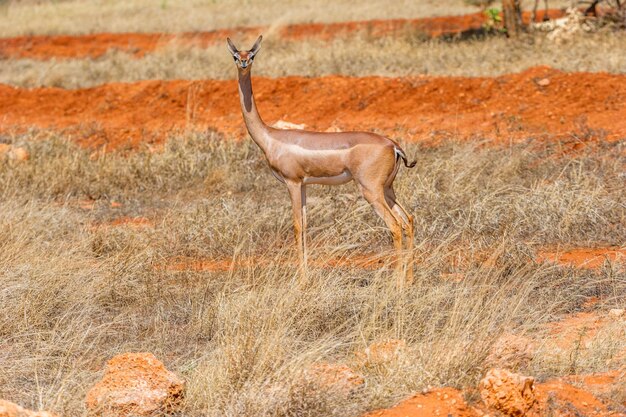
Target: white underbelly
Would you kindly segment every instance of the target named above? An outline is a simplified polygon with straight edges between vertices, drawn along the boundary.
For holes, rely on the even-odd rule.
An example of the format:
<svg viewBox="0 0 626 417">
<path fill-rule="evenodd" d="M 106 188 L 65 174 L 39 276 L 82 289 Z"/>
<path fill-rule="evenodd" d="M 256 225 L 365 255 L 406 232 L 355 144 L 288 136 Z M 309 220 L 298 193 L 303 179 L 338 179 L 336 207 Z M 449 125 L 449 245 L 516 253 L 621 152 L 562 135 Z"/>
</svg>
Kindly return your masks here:
<svg viewBox="0 0 626 417">
<path fill-rule="evenodd" d="M 342 174 L 336 176 L 324 177 L 308 177 L 304 178 L 303 183 L 307 184 L 336 185 L 345 184 L 353 179 L 351 173 L 345 170 Z"/>
</svg>

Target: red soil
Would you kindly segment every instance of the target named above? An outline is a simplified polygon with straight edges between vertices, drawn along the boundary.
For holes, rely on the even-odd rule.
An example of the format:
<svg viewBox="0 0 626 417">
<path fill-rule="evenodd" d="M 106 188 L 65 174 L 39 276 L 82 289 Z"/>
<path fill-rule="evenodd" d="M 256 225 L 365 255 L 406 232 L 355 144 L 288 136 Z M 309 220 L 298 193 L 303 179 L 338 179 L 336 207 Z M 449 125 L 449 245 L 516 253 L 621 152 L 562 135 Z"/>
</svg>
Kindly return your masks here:
<svg viewBox="0 0 626 417">
<path fill-rule="evenodd" d="M 505 141 L 535 137 L 570 138 L 573 131 L 592 138 L 620 139 L 626 136 L 626 76 L 601 73 L 565 73 L 545 67 L 536 67 L 520 73 L 496 77 L 413 77 L 401 78 L 328 76 L 319 78 L 289 77 L 274 79 L 258 77 L 253 81 L 257 103 L 265 120 L 271 124 L 279 119 L 306 124 L 311 129 L 374 130 L 407 140 L 429 140 L 448 137 L 463 139 L 482 138 Z M 20 132 L 32 127 L 64 131 L 80 142 L 91 146 L 136 144 L 142 141 L 161 142 L 169 133 L 186 129 L 197 130 L 213 129 L 240 137 L 245 135 L 235 80 L 208 80 L 203 81 L 145 81 L 134 83 L 115 83 L 82 90 L 67 90 L 55 88 L 21 89 L 0 84 L 0 132 Z M 537 81 L 548 79 L 550 84 L 541 87 Z"/>
<path fill-rule="evenodd" d="M 537 260 L 540 262 L 545 261 L 554 262 L 581 268 L 600 268 L 606 258 L 613 261 L 622 259 L 626 260 L 626 249 L 610 249 L 577 249 L 565 252 L 540 252 Z M 249 267 L 255 265 L 269 265 L 272 261 L 268 259 L 253 257 L 239 257 L 234 261 L 230 259 L 208 259 L 186 258 L 174 258 L 170 260 L 165 268 L 174 271 L 199 271 L 220 272 Z M 374 270 L 378 269 L 392 261 L 393 256 L 388 253 L 376 254 L 372 253 L 310 260 L 310 264 L 316 268 L 333 267 L 347 267 Z M 121 218 L 105 226 L 152 227 L 153 223 L 144 218 Z M 463 268 L 470 262 L 478 262 L 484 266 L 491 267 L 495 265 L 495 261 L 488 257 L 484 258 L 481 253 L 477 258 L 471 259 L 453 260 L 452 265 L 456 268 Z M 466 276 L 462 273 L 440 273 L 440 279 L 448 281 L 461 282 Z M 596 298 L 591 298 L 586 305 L 590 308 L 600 300 Z M 419 264 L 420 260 L 417 253 L 415 261 Z"/>
<path fill-rule="evenodd" d="M 582 416 L 608 416 L 615 417 L 624 416 L 621 412 L 613 407 L 609 406 L 590 392 L 588 387 L 579 388 L 569 384 L 559 377 L 558 379 L 536 385 L 536 394 L 538 403 L 528 414 L 528 416 L 544 416 L 551 415 L 567 417 Z"/>
<path fill-rule="evenodd" d="M 605 311 L 582 312 L 568 315 L 557 321 L 547 323 L 546 328 L 548 337 L 545 341 L 550 348 L 562 351 L 564 353 L 588 349 L 595 345 L 612 343 L 608 340 L 623 340 L 626 335 L 626 322 L 623 309 L 610 309 Z M 596 392 L 603 392 L 606 385 L 610 385 L 615 382 L 614 373 L 581 377 L 573 375 L 566 378 L 568 382 L 593 386 Z M 626 373 L 626 350 L 623 348 L 604 364 L 609 368 L 621 368 L 621 374 Z"/>
<path fill-rule="evenodd" d="M 273 261 L 266 258 L 254 257 L 233 259 L 200 259 L 179 257 L 170 260 L 163 268 L 170 271 L 222 272 L 260 265 L 267 266 L 273 263 L 277 263 L 281 265 L 290 265 L 287 260 Z M 373 255 L 353 255 L 349 257 L 314 259 L 309 259 L 309 265 L 316 268 L 335 268 L 339 267 L 350 268 L 358 268 L 372 270 L 381 268 L 387 261 L 391 261 L 391 257 L 371 254 Z M 291 266 L 296 267 L 296 262 Z"/>
<path fill-rule="evenodd" d="M 154 223 L 150 220 L 144 217 L 121 217 L 107 223 L 97 223 L 92 226 L 91 230 L 100 230 L 113 228 L 118 227 L 122 227 L 134 229 L 149 228 L 154 227 Z M 93 209 L 93 206 L 90 208 L 86 206 L 88 209 Z"/>
<path fill-rule="evenodd" d="M 624 415 L 620 412 L 589 392 L 598 386 L 587 386 L 585 376 L 576 378 L 578 383 L 582 382 L 583 387 L 579 388 L 568 383 L 572 377 L 555 379 L 544 383 L 535 384 L 535 394 L 538 402 L 527 412 L 526 416 L 531 417 L 548 416 L 571 417 L 583 415 L 590 416 L 618 417 Z M 438 388 L 424 393 L 418 394 L 388 409 L 371 412 L 363 417 L 424 417 L 452 415 L 459 417 L 477 417 L 489 415 L 494 415 L 494 410 L 486 409 L 482 401 L 472 405 L 467 404 L 461 391 L 451 388 Z M 592 376 L 597 379 L 606 376 L 606 385 L 602 388 L 607 391 L 617 382 L 615 377 L 616 372 L 606 374 L 596 374 Z"/>
<path fill-rule="evenodd" d="M 471 417 L 484 415 L 481 411 L 469 406 L 464 400 L 461 392 L 453 388 L 439 388 L 422 394 L 418 394 L 389 409 L 375 411 L 363 417 L 423 417 L 440 416 Z"/>
<path fill-rule="evenodd" d="M 123 207 L 121 203 L 115 201 L 111 201 L 107 203 L 100 203 L 95 200 L 87 199 L 85 200 L 75 200 L 64 202 L 66 201 L 58 201 L 54 204 L 57 206 L 61 206 L 68 205 L 72 207 L 76 207 L 85 210 L 90 211 L 95 209 L 97 204 L 108 204 L 110 208 L 118 208 Z"/>
<path fill-rule="evenodd" d="M 578 248 L 565 251 L 545 251 L 540 253 L 538 257 L 539 261 L 547 261 L 580 268 L 593 269 L 600 268 L 607 259 L 612 262 L 619 261 L 626 261 L 626 248 L 598 248 L 594 249 L 586 248 Z"/>
<path fill-rule="evenodd" d="M 552 416 L 572 417 L 581 415 L 592 416 L 623 416 L 623 408 L 626 404 L 618 404 L 619 398 L 614 398 L 614 394 L 623 388 L 623 380 L 626 370 L 622 359 L 606 364 L 610 366 L 622 366 L 621 370 L 614 370 L 604 373 L 581 375 L 570 375 L 534 384 L 534 394 L 537 401 L 525 415 L 529 417 Z M 363 417 L 410 417 L 443 416 L 450 415 L 464 417 L 475 417 L 501 414 L 490 409 L 479 399 L 476 403 L 468 404 L 465 399 L 469 397 L 465 392 L 449 387 L 427 390 L 413 396 L 388 409 L 371 412 Z M 556 348 L 571 349 L 579 342 L 583 347 L 597 333 L 622 319 L 605 314 L 591 313 L 579 313 L 549 324 L 550 341 L 554 342 Z M 394 341 L 391 347 L 404 347 L 403 341 Z M 616 334 L 623 334 L 623 327 L 613 327 Z M 375 344 L 371 346 L 387 347 L 385 344 Z M 386 351 L 396 352 L 397 350 L 386 349 Z M 364 357 L 362 352 L 357 358 Z M 470 390 L 469 394 L 474 395 Z"/>
<path fill-rule="evenodd" d="M 148 219 L 144 217 L 122 217 L 114 220 L 108 225 L 112 227 L 123 226 L 134 228 L 149 227 L 154 227 L 153 222 Z"/>
<path fill-rule="evenodd" d="M 551 340 L 557 347 L 564 349 L 570 349 L 574 346 L 579 343 L 583 346 L 597 335 L 599 331 L 611 322 L 607 317 L 601 316 L 594 312 L 581 312 L 566 317 L 559 321 L 553 322 L 548 325 L 548 329 Z"/>
<path fill-rule="evenodd" d="M 110 50 L 118 50 L 140 57 L 172 42 L 176 42 L 190 46 L 203 47 L 224 41 L 226 37 L 253 37 L 270 30 L 270 27 L 248 27 L 201 32 L 176 34 L 154 33 L 109 33 L 82 35 L 28 36 L 0 39 L 0 57 L 25 58 L 37 59 L 98 57 Z M 278 37 L 288 40 L 317 39 L 326 40 L 347 36 L 356 32 L 375 37 L 420 33 L 433 37 L 471 32 L 479 30 L 485 22 L 485 16 L 479 13 L 469 15 L 407 19 L 378 20 L 330 23 L 293 24 L 279 28 Z M 552 18 L 563 16 L 563 12 L 559 10 L 551 10 L 548 15 Z M 526 13 L 524 17 L 527 22 L 530 16 Z"/>
<path fill-rule="evenodd" d="M 602 373 L 585 375 L 573 375 L 562 378 L 562 380 L 576 386 L 582 386 L 585 390 L 589 391 L 595 395 L 609 395 L 615 388 L 616 384 L 623 383 L 623 379 L 626 375 L 626 367 L 620 371 L 611 371 L 606 373 Z"/>
</svg>

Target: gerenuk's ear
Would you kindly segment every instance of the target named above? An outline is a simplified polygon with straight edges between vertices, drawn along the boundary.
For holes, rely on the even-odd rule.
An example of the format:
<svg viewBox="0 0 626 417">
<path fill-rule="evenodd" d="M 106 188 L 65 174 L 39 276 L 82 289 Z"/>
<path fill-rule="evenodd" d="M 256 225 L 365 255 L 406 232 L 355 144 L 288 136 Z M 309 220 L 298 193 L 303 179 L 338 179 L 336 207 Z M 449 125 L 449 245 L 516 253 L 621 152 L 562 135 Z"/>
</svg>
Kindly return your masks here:
<svg viewBox="0 0 626 417">
<path fill-rule="evenodd" d="M 239 52 L 233 43 L 230 39 L 231 38 L 227 38 L 228 49 L 231 54 L 231 55 L 236 56 L 238 53 Z"/>
<path fill-rule="evenodd" d="M 262 40 L 262 36 L 259 36 L 255 43 L 249 52 L 253 55 L 255 55 L 260 49 L 261 44 Z"/>
</svg>

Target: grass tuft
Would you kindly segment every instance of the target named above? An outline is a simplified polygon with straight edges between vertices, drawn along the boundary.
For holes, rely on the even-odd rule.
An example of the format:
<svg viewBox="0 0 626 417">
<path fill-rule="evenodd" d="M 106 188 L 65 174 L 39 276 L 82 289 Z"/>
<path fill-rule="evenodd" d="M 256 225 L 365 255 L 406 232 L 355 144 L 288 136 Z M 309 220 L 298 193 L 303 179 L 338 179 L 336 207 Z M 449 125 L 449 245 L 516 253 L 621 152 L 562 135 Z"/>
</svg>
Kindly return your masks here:
<svg viewBox="0 0 626 417">
<path fill-rule="evenodd" d="M 626 54 L 621 46 L 622 32 L 604 32 L 577 36 L 565 45 L 546 40 L 545 34 L 533 34 L 515 43 L 503 37 L 491 37 L 463 40 L 419 40 L 411 32 L 402 37 L 372 38 L 364 34 L 328 42 L 311 40 L 303 41 L 283 41 L 269 38 L 265 41 L 260 60 L 255 61 L 255 75 L 273 77 L 298 75 L 314 77 L 335 74 L 354 76 L 376 75 L 398 77 L 412 75 L 463 76 L 494 76 L 522 71 L 533 66 L 546 65 L 565 71 L 626 73 Z M 27 59 L 13 59 L 4 61 L 0 73 L 0 82 L 21 87 L 39 87 L 84 88 L 111 82 L 132 82 L 149 79 L 231 79 L 237 75 L 224 45 L 220 44 L 201 49 L 174 43 L 166 47 L 139 59 L 123 52 L 113 51 L 97 59 L 54 59 L 47 61 Z M 353 51 L 367 51 L 361 55 Z"/>
</svg>

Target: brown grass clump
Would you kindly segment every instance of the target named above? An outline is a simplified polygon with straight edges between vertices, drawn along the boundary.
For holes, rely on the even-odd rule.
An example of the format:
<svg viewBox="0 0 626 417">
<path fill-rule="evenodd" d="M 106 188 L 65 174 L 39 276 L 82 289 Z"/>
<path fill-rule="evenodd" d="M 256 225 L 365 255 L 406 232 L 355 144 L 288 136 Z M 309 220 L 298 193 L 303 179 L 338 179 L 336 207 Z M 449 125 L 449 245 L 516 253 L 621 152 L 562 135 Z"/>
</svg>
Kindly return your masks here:
<svg viewBox="0 0 626 417">
<path fill-rule="evenodd" d="M 474 386 L 485 370 L 485 361 L 493 344 L 504 332 L 536 334 L 540 341 L 551 337 L 540 332 L 542 324 L 583 308 L 588 296 L 602 299 L 597 308 L 620 306 L 626 301 L 624 265 L 610 264 L 599 270 L 579 270 L 534 262 L 535 248 L 550 244 L 624 244 L 626 206 L 620 182 L 623 142 L 587 147 L 574 157 L 563 157 L 558 149 L 520 145 L 498 148 L 449 142 L 438 148 L 405 147 L 418 161 L 417 169 L 402 171 L 395 185 L 417 221 L 415 285 L 401 292 L 395 287 L 390 266 L 366 271 L 346 263 L 332 268 L 312 267 L 308 281 L 299 280 L 292 245 L 291 217 L 286 192 L 270 175 L 258 150 L 249 143 L 233 143 L 214 134 L 187 135 L 171 140 L 163 150 L 96 154 L 55 137 L 32 133 L 3 140 L 27 148 L 32 157 L 25 162 L 0 161 L 0 396 L 34 409 L 42 406 L 61 415 L 82 415 L 86 390 L 101 376 L 104 361 L 123 351 L 150 351 L 188 381 L 184 415 L 220 416 L 353 415 L 385 405 L 429 385 Z M 312 258 L 321 261 L 389 250 L 389 238 L 369 207 L 350 185 L 332 188 L 310 187 L 309 235 Z M 555 356 L 538 348 L 526 370 L 541 376 L 557 375 L 565 370 L 604 371 L 616 365 L 625 340 L 611 339 L 611 349 L 606 348 L 607 334 L 600 334 L 587 345 L 578 345 Z M 300 376 L 317 363 L 347 364 L 365 383 L 346 400 L 346 391 L 322 384 L 303 384 Z M 209 259 L 264 259 L 230 271 L 174 270 L 161 267 L 176 256 Z M 378 340 L 405 340 L 397 359 L 370 366 L 353 355 Z M 92 227 L 126 216 L 148 217 L 155 227 Z M 96 200 L 92 208 L 79 204 L 85 199 Z M 462 275 L 460 279 L 446 279 L 451 272 Z"/>
<path fill-rule="evenodd" d="M 515 44 L 503 37 L 491 37 L 469 40 L 422 40 L 418 35 L 407 33 L 406 37 L 394 38 L 370 38 L 363 34 L 330 42 L 322 41 L 286 41 L 267 39 L 261 58 L 255 63 L 255 75 L 277 77 L 291 75 L 318 76 L 337 74 L 356 76 L 376 75 L 387 76 L 419 75 L 492 76 L 519 72 L 536 65 L 545 65 L 566 71 L 580 71 L 622 73 L 626 72 L 626 53 L 621 46 L 622 33 L 606 31 L 601 33 L 580 35 L 564 46 L 547 40 L 544 34 L 534 34 Z M 82 88 L 117 81 L 131 82 L 148 79 L 229 79 L 235 76 L 231 60 L 224 46 L 220 44 L 203 49 L 174 44 L 138 59 L 130 54 L 113 51 L 97 59 L 76 59 L 43 61 L 27 59 L 13 59 L 4 61 L 0 77 L 0 82 L 23 87 L 52 86 L 66 88 Z M 367 52 L 355 55 L 354 50 Z"/>
</svg>

